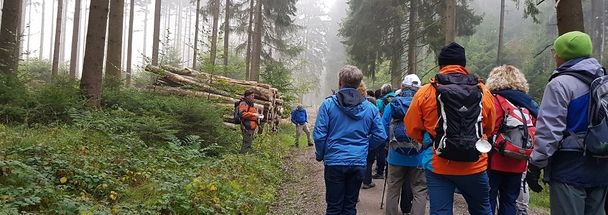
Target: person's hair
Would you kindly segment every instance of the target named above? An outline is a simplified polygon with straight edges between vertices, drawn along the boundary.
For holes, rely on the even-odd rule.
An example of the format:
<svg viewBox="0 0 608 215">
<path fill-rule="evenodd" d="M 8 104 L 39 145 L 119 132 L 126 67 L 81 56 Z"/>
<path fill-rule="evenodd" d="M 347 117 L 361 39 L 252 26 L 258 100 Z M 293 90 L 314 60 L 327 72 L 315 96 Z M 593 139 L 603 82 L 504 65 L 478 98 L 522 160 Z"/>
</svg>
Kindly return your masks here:
<svg viewBox="0 0 608 215">
<path fill-rule="evenodd" d="M 365 97 L 367 95 L 367 91 L 366 86 L 364 82 L 365 81 L 361 81 L 357 89 L 360 94 Z"/>
<path fill-rule="evenodd" d="M 342 67 L 339 72 L 339 82 L 341 87 L 344 88 L 358 88 L 363 78 L 363 73 L 356 67 L 351 65 L 347 65 L 343 67 Z"/>
<path fill-rule="evenodd" d="M 374 93 L 374 97 L 377 99 L 383 96 L 382 95 L 382 94 L 380 89 L 377 89 Z"/>
<path fill-rule="evenodd" d="M 245 97 L 255 93 L 256 92 L 252 89 L 247 89 L 244 93 L 244 95 Z"/>
<path fill-rule="evenodd" d="M 529 85 L 526 79 L 524 74 L 518 69 L 511 65 L 501 65 L 503 66 L 496 67 L 491 71 L 486 81 L 486 85 L 489 89 L 491 91 L 503 90 L 507 89 L 518 90 L 522 91 L 526 93 L 529 91 Z"/>
<path fill-rule="evenodd" d="M 373 90 L 367 90 L 367 96 L 374 97 L 375 97 L 375 94 Z"/>
<path fill-rule="evenodd" d="M 384 84 L 383 86 L 382 84 L 381 91 L 382 96 L 383 96 L 393 91 L 392 85 L 390 84 Z"/>
</svg>

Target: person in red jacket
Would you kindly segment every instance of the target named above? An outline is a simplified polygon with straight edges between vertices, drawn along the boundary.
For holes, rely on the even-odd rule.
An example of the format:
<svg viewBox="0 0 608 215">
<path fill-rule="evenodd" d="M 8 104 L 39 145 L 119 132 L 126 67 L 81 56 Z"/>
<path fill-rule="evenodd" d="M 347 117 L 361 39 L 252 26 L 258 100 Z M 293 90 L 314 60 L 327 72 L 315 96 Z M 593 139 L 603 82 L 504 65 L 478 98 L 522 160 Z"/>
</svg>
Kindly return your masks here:
<svg viewBox="0 0 608 215">
<path fill-rule="evenodd" d="M 238 108 L 239 112 L 239 115 L 241 123 L 241 128 L 243 139 L 242 147 L 240 151 L 243 153 L 249 151 L 251 148 L 252 143 L 255 131 L 258 126 L 258 121 L 262 116 L 254 106 L 254 91 L 250 89 L 245 91 L 244 96 L 240 103 Z"/>
<path fill-rule="evenodd" d="M 522 175 L 527 169 L 529 154 L 532 150 L 536 119 L 538 111 L 538 104 L 527 93 L 529 89 L 528 83 L 523 73 L 515 67 L 511 65 L 503 65 L 493 69 L 488 77 L 486 85 L 492 93 L 496 112 L 495 126 L 492 135 L 492 139 L 494 143 L 494 149 L 489 153 L 488 172 L 490 184 L 490 201 L 493 214 L 504 215 L 513 215 L 518 214 L 519 209 L 515 205 L 521 189 L 526 189 L 522 186 Z M 522 147 L 519 145 L 524 145 L 515 156 L 508 152 L 517 149 L 512 146 Z M 520 157 L 516 155 L 527 155 Z"/>
</svg>

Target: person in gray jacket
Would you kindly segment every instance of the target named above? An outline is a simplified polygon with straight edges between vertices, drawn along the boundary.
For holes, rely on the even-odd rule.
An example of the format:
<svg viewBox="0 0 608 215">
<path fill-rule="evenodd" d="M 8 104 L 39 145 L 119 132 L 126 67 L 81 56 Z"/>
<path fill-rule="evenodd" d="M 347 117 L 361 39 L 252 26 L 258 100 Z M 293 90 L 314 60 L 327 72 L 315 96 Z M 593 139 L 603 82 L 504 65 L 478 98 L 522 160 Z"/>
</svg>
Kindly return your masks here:
<svg viewBox="0 0 608 215">
<path fill-rule="evenodd" d="M 573 76 L 560 74 L 566 72 L 588 73 L 599 76 L 605 73 L 598 61 L 591 57 L 592 51 L 592 44 L 589 35 L 576 31 L 564 34 L 556 39 L 553 47 L 557 67 L 545 89 L 540 108 L 535 135 L 536 145 L 530 159 L 526 180 L 531 190 L 539 193 L 543 188 L 539 184 L 540 171 L 544 169 L 544 180 L 550 183 L 550 207 L 552 215 L 592 215 L 603 215 L 608 183 L 608 160 L 594 157 L 584 151 L 585 144 L 583 140 L 586 133 L 588 122 L 587 118 L 589 103 L 589 86 Z"/>
</svg>

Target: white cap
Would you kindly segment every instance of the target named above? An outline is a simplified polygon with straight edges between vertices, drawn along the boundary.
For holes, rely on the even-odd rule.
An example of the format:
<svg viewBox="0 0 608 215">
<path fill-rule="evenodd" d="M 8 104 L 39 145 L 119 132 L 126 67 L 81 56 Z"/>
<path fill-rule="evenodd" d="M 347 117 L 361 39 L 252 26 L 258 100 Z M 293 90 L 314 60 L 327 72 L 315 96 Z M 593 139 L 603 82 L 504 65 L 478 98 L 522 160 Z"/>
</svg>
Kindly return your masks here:
<svg viewBox="0 0 608 215">
<path fill-rule="evenodd" d="M 421 81 L 419 77 L 415 74 L 410 74 L 406 76 L 405 75 L 404 79 L 401 84 L 404 86 L 410 86 L 417 87 L 421 87 Z"/>
</svg>

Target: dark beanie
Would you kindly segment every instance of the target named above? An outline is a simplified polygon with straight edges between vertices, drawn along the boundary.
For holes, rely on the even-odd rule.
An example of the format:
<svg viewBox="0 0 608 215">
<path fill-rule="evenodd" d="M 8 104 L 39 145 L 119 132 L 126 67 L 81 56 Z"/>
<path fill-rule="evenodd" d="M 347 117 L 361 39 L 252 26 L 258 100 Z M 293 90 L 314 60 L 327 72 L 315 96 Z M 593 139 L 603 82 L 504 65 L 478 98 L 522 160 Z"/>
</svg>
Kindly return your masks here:
<svg viewBox="0 0 608 215">
<path fill-rule="evenodd" d="M 465 49 L 460 45 L 454 42 L 453 42 L 443 48 L 439 54 L 438 59 L 438 65 L 440 66 L 453 65 L 457 65 L 466 66 L 466 60 Z"/>
</svg>

